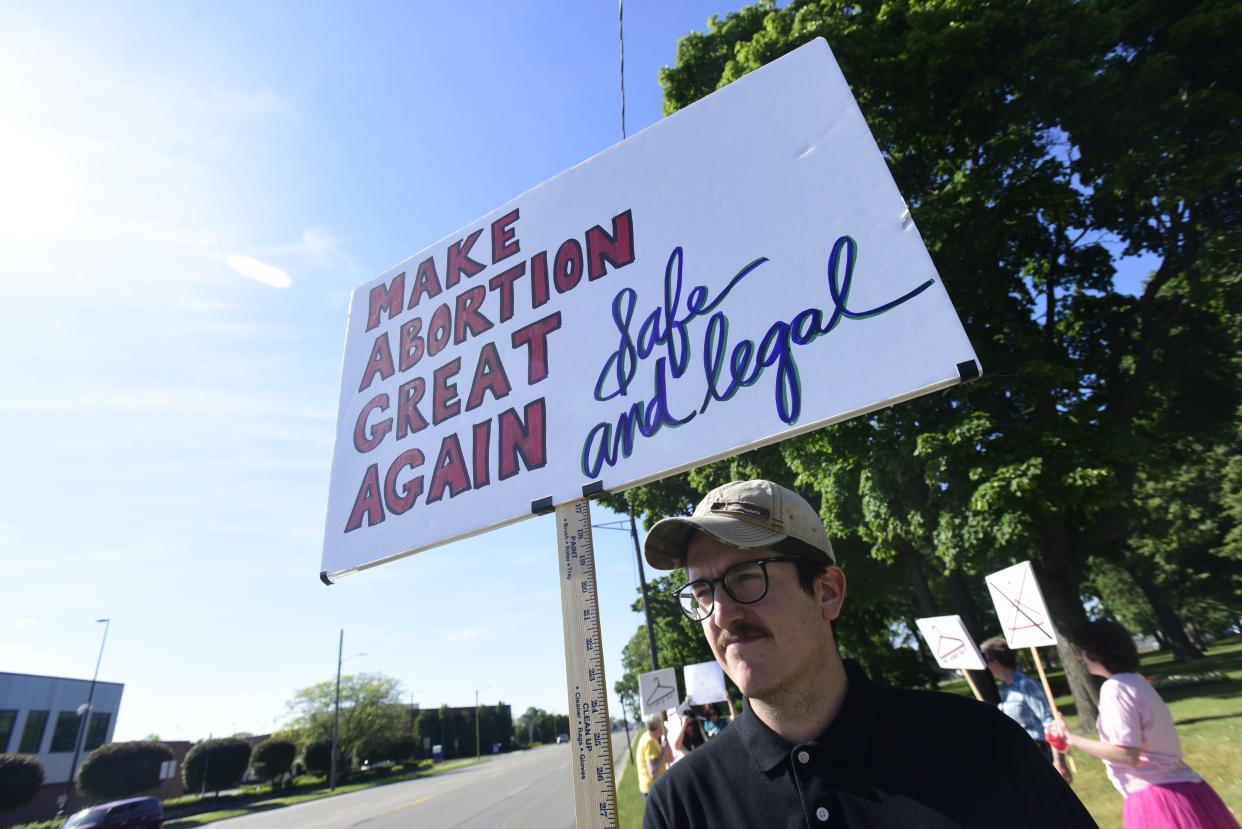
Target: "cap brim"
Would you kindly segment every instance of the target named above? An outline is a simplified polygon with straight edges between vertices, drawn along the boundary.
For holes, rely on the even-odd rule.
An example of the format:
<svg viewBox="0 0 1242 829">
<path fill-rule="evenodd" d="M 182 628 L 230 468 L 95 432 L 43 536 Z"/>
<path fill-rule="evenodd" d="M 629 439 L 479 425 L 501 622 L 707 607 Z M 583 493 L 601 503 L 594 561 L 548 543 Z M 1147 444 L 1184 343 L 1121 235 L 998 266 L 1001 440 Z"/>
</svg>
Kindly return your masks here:
<svg viewBox="0 0 1242 829">
<path fill-rule="evenodd" d="M 645 558 L 651 567 L 661 570 L 670 570 L 684 566 L 689 540 L 695 529 L 704 532 L 726 545 L 740 550 L 772 547 L 786 540 L 788 536 L 728 515 L 705 515 L 666 518 L 654 525 L 647 535 L 644 546 Z"/>
</svg>

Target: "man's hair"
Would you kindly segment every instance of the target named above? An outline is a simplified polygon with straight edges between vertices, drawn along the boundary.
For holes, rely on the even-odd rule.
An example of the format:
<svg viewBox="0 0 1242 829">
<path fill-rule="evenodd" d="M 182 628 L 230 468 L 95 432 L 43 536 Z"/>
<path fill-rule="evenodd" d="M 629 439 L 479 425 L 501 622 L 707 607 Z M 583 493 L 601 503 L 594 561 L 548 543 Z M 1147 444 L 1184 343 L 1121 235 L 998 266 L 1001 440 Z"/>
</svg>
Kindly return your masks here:
<svg viewBox="0 0 1242 829">
<path fill-rule="evenodd" d="M 797 571 L 800 587 L 810 596 L 815 597 L 815 584 L 819 577 L 825 573 L 830 565 L 800 556 L 795 564 Z"/>
<path fill-rule="evenodd" d="M 1135 672 L 1139 669 L 1138 651 L 1129 632 L 1121 624 L 1107 620 L 1098 620 L 1083 624 L 1074 629 L 1071 635 L 1071 641 L 1093 661 L 1100 664 L 1112 674 Z"/>
<path fill-rule="evenodd" d="M 664 716 L 662 712 L 657 712 L 647 716 L 645 720 L 647 731 L 653 733 L 659 729 L 664 723 Z"/>
<path fill-rule="evenodd" d="M 1006 639 L 999 634 L 987 640 L 980 645 L 980 649 L 986 661 L 994 661 L 1002 666 L 1011 670 L 1015 670 L 1017 666 L 1016 654 L 1008 647 Z"/>
</svg>

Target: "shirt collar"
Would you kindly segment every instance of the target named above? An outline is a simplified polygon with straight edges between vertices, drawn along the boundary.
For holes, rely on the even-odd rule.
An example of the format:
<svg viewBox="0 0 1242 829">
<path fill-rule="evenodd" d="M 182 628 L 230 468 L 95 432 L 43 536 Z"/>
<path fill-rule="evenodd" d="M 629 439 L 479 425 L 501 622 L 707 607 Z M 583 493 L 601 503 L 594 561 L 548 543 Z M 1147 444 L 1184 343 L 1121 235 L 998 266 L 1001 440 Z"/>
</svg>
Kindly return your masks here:
<svg viewBox="0 0 1242 829">
<path fill-rule="evenodd" d="M 876 687 L 855 660 L 843 660 L 849 685 L 842 706 L 829 726 L 813 743 L 830 756 L 856 761 L 868 752 L 877 710 L 875 695 Z M 769 772 L 789 757 L 794 745 L 775 733 L 755 715 L 748 701 L 733 726 L 757 770 L 763 773 Z"/>
</svg>

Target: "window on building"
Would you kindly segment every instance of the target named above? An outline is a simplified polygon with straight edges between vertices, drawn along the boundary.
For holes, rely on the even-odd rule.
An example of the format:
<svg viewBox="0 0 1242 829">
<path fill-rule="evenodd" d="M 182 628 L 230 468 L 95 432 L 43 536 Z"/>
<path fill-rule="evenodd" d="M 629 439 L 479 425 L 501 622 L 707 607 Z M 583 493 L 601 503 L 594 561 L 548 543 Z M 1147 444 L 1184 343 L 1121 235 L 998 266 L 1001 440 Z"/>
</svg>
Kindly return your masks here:
<svg viewBox="0 0 1242 829">
<path fill-rule="evenodd" d="M 15 725 L 17 714 L 17 710 L 4 710 L 0 712 L 0 753 L 7 753 L 9 744 Z"/>
<path fill-rule="evenodd" d="M 101 746 L 106 741 L 111 714 L 107 712 L 99 712 L 91 714 L 83 751 L 89 752 Z"/>
<path fill-rule="evenodd" d="M 20 742 L 19 753 L 37 754 L 41 748 L 50 712 L 46 711 L 29 711 L 27 717 Z"/>
<path fill-rule="evenodd" d="M 53 734 L 50 749 L 50 753 L 66 753 L 74 750 L 81 718 L 75 711 L 61 711 L 58 715 Z"/>
</svg>

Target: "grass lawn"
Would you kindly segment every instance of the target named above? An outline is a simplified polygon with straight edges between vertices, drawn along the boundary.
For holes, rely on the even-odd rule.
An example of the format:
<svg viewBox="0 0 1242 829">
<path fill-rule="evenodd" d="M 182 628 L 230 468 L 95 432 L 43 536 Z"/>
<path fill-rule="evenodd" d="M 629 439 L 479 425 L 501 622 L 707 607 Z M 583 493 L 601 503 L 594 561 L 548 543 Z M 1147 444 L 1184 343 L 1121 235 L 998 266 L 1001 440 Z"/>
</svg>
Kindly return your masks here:
<svg viewBox="0 0 1242 829">
<path fill-rule="evenodd" d="M 625 752 L 620 767 L 614 770 L 617 781 L 617 793 L 618 825 L 619 829 L 641 829 L 644 806 L 644 800 L 638 788 L 637 774 L 631 761 L 629 752 Z"/>
<path fill-rule="evenodd" d="M 1187 663 L 1174 663 L 1167 653 L 1146 655 L 1142 660 L 1142 673 L 1153 678 L 1182 674 L 1222 671 L 1228 674 L 1229 681 L 1160 690 L 1160 694 L 1170 708 L 1180 737 L 1186 761 L 1212 785 L 1236 816 L 1242 816 L 1242 749 L 1242 639 L 1236 638 L 1212 646 L 1205 658 Z M 1102 762 L 1076 751 L 1075 756 L 1078 769 L 1073 788 L 1102 829 L 1121 829 L 1122 798 L 1106 777 Z M 643 802 L 637 786 L 637 777 L 627 756 L 618 772 L 618 808 L 620 829 L 641 829 Z M 1057 695 L 1057 705 L 1072 725 L 1075 707 L 1062 671 L 1050 671 L 1049 681 Z M 963 680 L 943 684 L 942 690 L 970 696 L 970 692 Z"/>
</svg>

